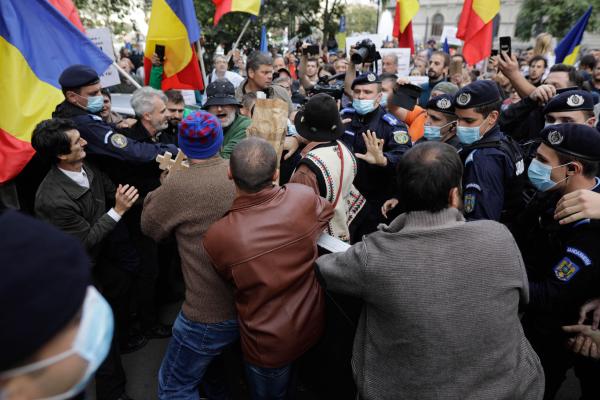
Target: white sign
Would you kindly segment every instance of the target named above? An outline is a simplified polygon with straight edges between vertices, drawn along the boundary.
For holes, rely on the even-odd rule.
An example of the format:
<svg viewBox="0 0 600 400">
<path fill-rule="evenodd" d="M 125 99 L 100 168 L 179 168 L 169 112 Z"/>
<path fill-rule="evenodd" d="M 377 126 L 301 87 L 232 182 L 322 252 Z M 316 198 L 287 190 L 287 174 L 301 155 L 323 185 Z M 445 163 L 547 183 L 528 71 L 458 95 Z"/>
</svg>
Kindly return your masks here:
<svg viewBox="0 0 600 400">
<path fill-rule="evenodd" d="M 196 105 L 196 101 L 195 92 L 194 90 L 180 90 L 181 93 L 184 99 L 184 104 L 189 105 Z"/>
<path fill-rule="evenodd" d="M 442 34 L 440 39 L 440 43 L 443 44 L 447 37 L 448 43 L 448 45 L 462 46 L 463 44 L 461 40 L 456 37 L 457 32 L 458 28 L 457 27 L 449 26 L 445 26 L 444 25 Z"/>
<path fill-rule="evenodd" d="M 385 37 L 377 34 L 362 34 L 360 35 L 352 36 L 346 38 L 346 54 L 350 55 L 350 47 L 361 41 L 365 39 L 370 39 L 375 45 L 377 50 L 379 51 L 384 41 Z"/>
<path fill-rule="evenodd" d="M 429 80 L 428 76 L 409 76 L 408 79 L 410 83 L 415 85 L 420 86 L 423 84 L 427 83 Z"/>
<path fill-rule="evenodd" d="M 113 61 L 115 61 L 115 57 L 110 28 L 97 28 L 95 29 L 87 29 L 86 33 L 89 39 L 97 46 Z M 121 83 L 118 71 L 114 65 L 110 65 L 108 69 L 100 76 L 100 83 L 103 88 L 119 84 Z"/>
<path fill-rule="evenodd" d="M 383 48 L 379 50 L 382 60 L 379 60 L 379 71 L 383 71 L 383 59 L 387 54 L 393 54 L 397 56 L 398 62 L 398 66 L 396 74 L 400 77 L 404 77 L 409 76 L 410 70 L 410 61 L 411 59 L 410 48 Z"/>
</svg>

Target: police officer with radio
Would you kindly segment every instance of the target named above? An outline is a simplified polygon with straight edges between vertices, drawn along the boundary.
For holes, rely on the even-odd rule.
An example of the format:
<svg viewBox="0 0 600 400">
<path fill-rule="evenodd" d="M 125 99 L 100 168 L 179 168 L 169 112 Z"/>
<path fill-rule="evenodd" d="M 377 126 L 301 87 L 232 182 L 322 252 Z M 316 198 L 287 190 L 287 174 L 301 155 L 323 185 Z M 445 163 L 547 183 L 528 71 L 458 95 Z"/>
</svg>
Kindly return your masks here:
<svg viewBox="0 0 600 400">
<path fill-rule="evenodd" d="M 596 399 L 600 390 L 600 363 L 574 354 L 565 345 L 569 337 L 560 326 L 576 324 L 579 318 L 579 309 L 589 299 L 597 296 L 600 285 L 600 226 L 587 220 L 561 225 L 553 219 L 554 210 L 560 197 L 578 190 L 585 189 L 600 193 L 600 181 L 598 177 L 600 157 L 600 132 L 583 124 L 569 123 L 545 127 L 541 133 L 542 141 L 528 170 L 529 179 L 546 201 L 532 202 L 525 210 L 526 219 L 520 219 L 520 228 L 514 235 L 522 252 L 528 273 L 530 298 L 522 321 L 526 335 L 540 358 L 546 378 L 546 389 L 544 399 L 552 399 L 558 391 L 568 370 L 574 366 L 576 375 L 581 381 L 582 399 Z"/>
<path fill-rule="evenodd" d="M 394 195 L 394 187 L 395 167 L 403 153 L 411 147 L 411 143 L 407 126 L 391 114 L 387 113 L 381 105 L 382 94 L 381 83 L 374 73 L 367 73 L 356 77 L 351 86 L 353 97 L 352 107 L 346 108 L 341 111 L 342 119 L 351 119 L 345 126 L 345 130 L 342 140 L 356 155 L 358 171 L 354 182 L 356 187 L 366 197 L 369 207 L 369 223 L 365 223 L 362 233 L 368 233 L 375 230 L 378 223 L 383 219 L 379 211 L 385 201 Z"/>
<path fill-rule="evenodd" d="M 512 195 L 509 191 L 516 178 L 524 172 L 524 163 L 518 145 L 503 134 L 498 126 L 498 121 L 501 103 L 501 98 L 496 82 L 483 80 L 474 82 L 462 88 L 455 96 L 453 103 L 457 117 L 457 135 L 463 147 L 460 154 L 465 166 L 463 178 L 464 206 L 465 217 L 470 220 L 487 219 L 500 221 L 503 212 L 507 209 L 508 201 Z"/>
<path fill-rule="evenodd" d="M 136 163 L 153 162 L 158 154 L 162 154 L 166 151 L 177 154 L 177 147 L 171 144 L 147 143 L 137 141 L 118 132 L 116 126 L 104 122 L 99 114 L 103 106 L 103 101 L 98 73 L 89 66 L 76 64 L 69 67 L 63 71 L 59 79 L 65 100 L 56 107 L 52 117 L 72 119 L 81 135 L 87 142 L 86 150 L 91 160 L 97 157 L 103 157 Z"/>
</svg>

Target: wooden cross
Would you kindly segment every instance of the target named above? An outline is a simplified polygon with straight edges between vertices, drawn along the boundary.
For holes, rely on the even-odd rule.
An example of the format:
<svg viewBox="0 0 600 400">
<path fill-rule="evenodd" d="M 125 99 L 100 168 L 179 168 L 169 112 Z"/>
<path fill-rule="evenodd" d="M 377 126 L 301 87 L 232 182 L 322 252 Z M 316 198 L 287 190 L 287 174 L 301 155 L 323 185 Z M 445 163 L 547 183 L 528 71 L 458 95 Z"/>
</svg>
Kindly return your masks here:
<svg viewBox="0 0 600 400">
<path fill-rule="evenodd" d="M 185 168 L 189 168 L 189 165 L 187 161 L 185 161 L 185 155 L 179 148 L 176 158 L 172 160 L 172 154 L 169 152 L 165 152 L 164 155 L 157 155 L 156 160 L 159 164 L 159 168 L 162 170 L 168 170 L 171 172 L 179 170 Z"/>
</svg>

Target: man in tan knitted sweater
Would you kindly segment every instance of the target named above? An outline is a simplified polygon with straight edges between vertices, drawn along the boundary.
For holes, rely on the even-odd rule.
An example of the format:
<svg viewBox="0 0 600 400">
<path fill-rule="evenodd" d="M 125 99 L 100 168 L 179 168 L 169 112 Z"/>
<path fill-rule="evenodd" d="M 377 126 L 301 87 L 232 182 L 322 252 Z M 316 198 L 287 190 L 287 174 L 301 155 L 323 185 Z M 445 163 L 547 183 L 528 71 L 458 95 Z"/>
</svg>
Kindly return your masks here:
<svg viewBox="0 0 600 400">
<path fill-rule="evenodd" d="M 216 116 L 203 111 L 198 111 L 182 121 L 179 128 L 179 145 L 188 158 L 190 167 L 169 174 L 162 186 L 147 195 L 141 221 L 143 232 L 158 242 L 174 232 L 182 262 L 182 268 L 185 284 L 185 301 L 173 327 L 173 334 L 159 372 L 159 399 L 199 399 L 198 387 L 211 360 L 221 352 L 224 347 L 238 339 L 239 333 L 232 292 L 214 270 L 201 245 L 202 238 L 210 225 L 224 215 L 231 206 L 235 195 L 234 183 L 227 178 L 228 161 L 218 157 L 223 138 L 222 128 Z M 211 390 L 206 381 L 203 388 Z"/>
</svg>

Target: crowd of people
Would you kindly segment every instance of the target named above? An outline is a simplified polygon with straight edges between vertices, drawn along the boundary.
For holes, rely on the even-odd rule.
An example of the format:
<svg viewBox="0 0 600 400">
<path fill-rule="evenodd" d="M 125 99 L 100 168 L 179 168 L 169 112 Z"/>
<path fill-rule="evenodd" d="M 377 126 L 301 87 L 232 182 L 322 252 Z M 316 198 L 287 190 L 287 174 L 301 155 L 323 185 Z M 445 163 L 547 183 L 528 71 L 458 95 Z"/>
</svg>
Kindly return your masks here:
<svg viewBox="0 0 600 400">
<path fill-rule="evenodd" d="M 164 60 L 154 54 L 149 85 L 139 88 L 127 78 L 118 86 L 102 89 L 97 72 L 85 65 L 72 65 L 58 79 L 64 96 L 51 118 L 38 123 L 30 141 L 37 154 L 16 180 L 0 187 L 0 263 L 4 268 L 0 297 L 6 306 L 1 315 L 0 399 L 66 399 L 78 396 L 94 376 L 97 400 L 129 400 L 121 355 L 141 350 L 151 339 L 170 338 L 157 377 L 159 399 L 232 398 L 227 382 L 243 380 L 250 399 L 300 398 L 299 387 L 321 398 L 397 399 L 554 399 L 571 367 L 580 381 L 582 400 L 600 397 L 600 152 L 600 50 L 583 50 L 576 66 L 555 63 L 548 34 L 541 34 L 532 48 L 494 55 L 479 69 L 467 64 L 457 49 L 447 54 L 432 41 L 412 57 L 410 77 L 398 77 L 398 57 L 388 54 L 381 61 L 381 71 L 367 50 L 325 51 L 305 42 L 283 53 L 217 51 L 204 93 L 197 93 L 198 105 L 186 105 L 180 89 L 160 90 Z M 262 99 L 279 99 L 288 111 L 281 158 L 269 141 L 247 133 Z M 123 48 L 118 65 L 140 84 L 144 79 L 139 54 Z M 113 93 L 131 93 L 132 117 L 111 110 Z M 171 326 L 158 319 L 160 305 L 180 300 L 183 306 Z M 162 170 L 157 156 L 184 154 L 187 163 Z M 426 84 L 412 84 L 411 76 L 427 76 Z M 334 238 L 335 250 L 321 241 Z"/>
</svg>

